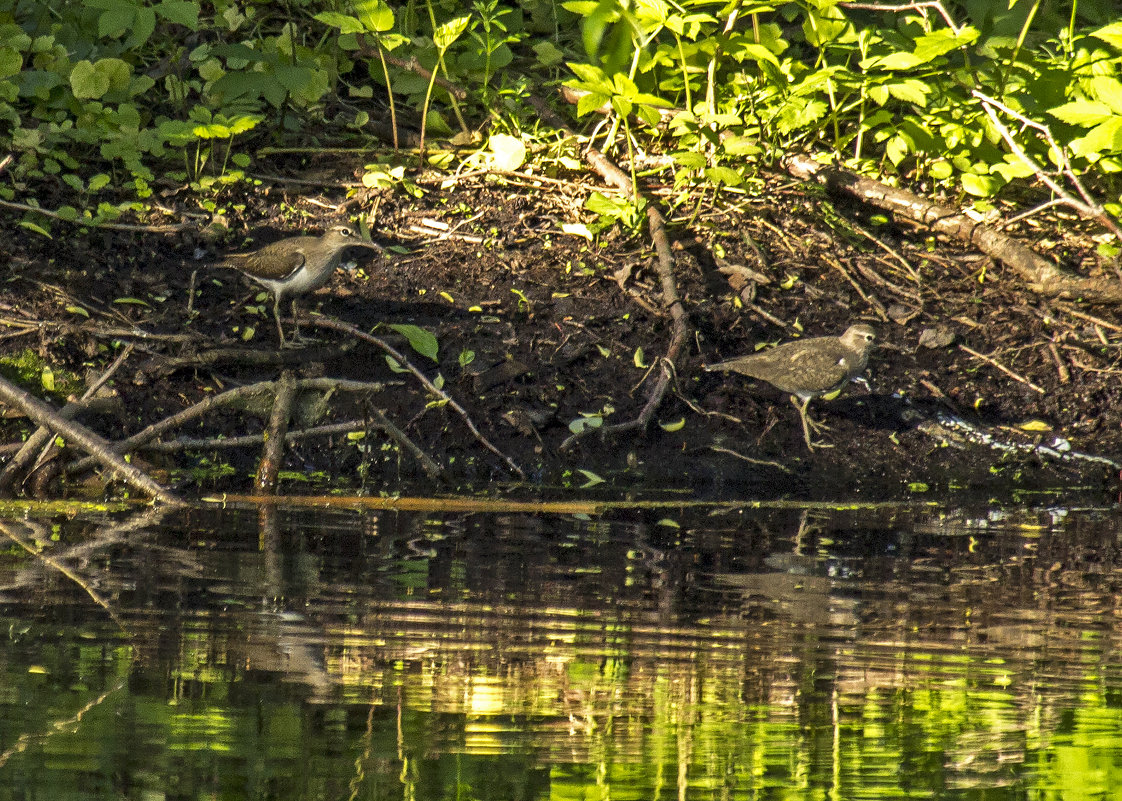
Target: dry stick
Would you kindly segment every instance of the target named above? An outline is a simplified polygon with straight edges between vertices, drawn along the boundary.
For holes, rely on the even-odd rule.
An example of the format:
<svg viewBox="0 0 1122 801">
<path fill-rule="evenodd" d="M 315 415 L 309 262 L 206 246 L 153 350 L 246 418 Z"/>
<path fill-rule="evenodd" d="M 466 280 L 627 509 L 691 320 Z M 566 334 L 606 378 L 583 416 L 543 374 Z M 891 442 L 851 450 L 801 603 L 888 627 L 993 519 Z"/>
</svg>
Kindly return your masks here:
<svg viewBox="0 0 1122 801">
<path fill-rule="evenodd" d="M 992 357 L 986 356 L 964 345 L 960 344 L 959 349 L 974 357 L 987 363 L 1004 373 L 1015 380 L 1024 384 L 1035 391 L 1041 394 L 1046 394 L 1046 391 L 1032 382 L 993 359 Z"/>
<path fill-rule="evenodd" d="M 421 449 L 398 427 L 387 417 L 383 410 L 375 409 L 372 411 L 374 418 L 373 425 L 381 429 L 392 439 L 412 454 L 421 465 L 425 472 L 430 478 L 435 479 L 442 477 L 443 472 L 440 466 Z"/>
<path fill-rule="evenodd" d="M 255 481 L 255 488 L 258 492 L 275 494 L 279 471 L 282 464 L 285 450 L 285 436 L 287 432 L 294 402 L 298 395 L 292 371 L 284 370 L 278 380 L 264 446 Z"/>
<path fill-rule="evenodd" d="M 11 495 L 13 487 L 22 482 L 29 472 L 28 467 L 36 456 L 54 436 L 48 427 L 39 427 L 24 443 L 13 443 L 0 449 L 0 454 L 16 451 L 0 475 L 0 495 Z M 69 402 L 58 411 L 59 416 L 68 421 L 86 413 L 104 414 L 114 410 L 121 410 L 120 398 L 92 398 Z"/>
<path fill-rule="evenodd" d="M 1069 383 L 1071 379 L 1070 372 L 1067 367 L 1063 362 L 1058 352 L 1055 342 L 1048 342 L 1047 349 L 1058 371 L 1059 379 L 1061 384 L 1065 384 Z"/>
<path fill-rule="evenodd" d="M 430 478 L 440 478 L 443 474 L 442 468 L 398 427 L 390 421 L 382 410 L 373 410 L 374 421 L 357 419 L 296 430 L 289 430 L 285 435 L 285 443 L 291 443 L 315 437 L 343 434 L 375 428 L 383 431 L 416 458 Z M 176 453 L 186 450 L 220 450 L 261 445 L 265 438 L 264 433 L 234 437 L 182 438 L 169 441 L 141 445 L 137 449 L 147 452 Z"/>
<path fill-rule="evenodd" d="M 666 231 L 666 220 L 652 201 L 647 207 L 649 232 L 658 257 L 656 263 L 661 285 L 664 306 L 669 309 L 672 320 L 671 339 L 665 354 L 660 360 L 660 375 L 650 391 L 646 403 L 638 416 L 631 421 L 602 427 L 600 433 L 602 437 L 646 427 L 654 416 L 671 382 L 675 363 L 689 337 L 690 327 L 683 304 L 678 293 L 673 271 L 674 261 Z M 596 149 L 590 147 L 585 153 L 585 159 L 607 182 L 630 193 L 636 199 L 639 191 L 622 170 Z M 585 428 L 566 439 L 560 447 L 565 451 L 582 436 L 596 429 Z"/>
<path fill-rule="evenodd" d="M 936 232 L 971 244 L 1016 272 L 1029 290 L 1048 297 L 1079 298 L 1087 301 L 1118 304 L 1122 302 L 1122 284 L 1115 278 L 1086 278 L 1072 275 L 1033 251 L 1024 243 L 989 226 L 975 221 L 959 210 L 923 199 L 910 192 L 868 179 L 839 168 L 820 164 L 808 156 L 798 155 L 787 158 L 784 165 L 790 174 L 825 185 L 835 191 L 844 192 L 872 205 L 901 215 L 920 224 L 928 225 Z"/>
<path fill-rule="evenodd" d="M 504 461 L 508 468 L 521 479 L 525 478 L 524 472 L 513 460 L 498 449 L 479 431 L 464 408 L 442 389 L 437 386 L 397 350 L 383 340 L 346 323 L 326 318 L 314 317 L 309 321 L 313 326 L 338 331 L 376 346 L 388 354 L 417 378 L 428 391 L 438 396 L 459 414 L 475 438 L 487 449 Z"/>
<path fill-rule="evenodd" d="M 180 504 L 180 500 L 142 471 L 127 462 L 113 450 L 113 446 L 104 438 L 78 423 L 61 418 L 56 411 L 47 404 L 4 379 L 0 377 L 0 400 L 19 408 L 36 423 L 49 428 L 84 450 L 130 485 L 154 498 L 167 503 Z"/>
<path fill-rule="evenodd" d="M 273 395 L 276 390 L 276 382 L 266 381 L 230 390 L 208 398 L 149 426 L 124 440 L 111 444 L 116 453 L 128 453 L 157 438 L 167 431 L 203 416 L 213 410 L 254 396 Z M 299 391 L 307 390 L 367 392 L 381 392 L 386 386 L 380 382 L 362 382 L 325 378 L 301 379 L 295 383 Z M 89 458 L 80 460 L 67 468 L 67 475 L 76 474 L 92 466 L 93 461 Z"/>
</svg>

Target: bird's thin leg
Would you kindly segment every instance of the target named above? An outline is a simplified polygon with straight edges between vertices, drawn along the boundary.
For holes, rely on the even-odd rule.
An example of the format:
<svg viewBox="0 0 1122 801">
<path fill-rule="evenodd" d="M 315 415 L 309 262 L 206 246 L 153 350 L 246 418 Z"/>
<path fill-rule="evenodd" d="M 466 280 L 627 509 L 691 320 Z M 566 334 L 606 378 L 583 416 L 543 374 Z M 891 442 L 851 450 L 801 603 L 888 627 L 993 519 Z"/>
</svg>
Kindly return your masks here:
<svg viewBox="0 0 1122 801">
<path fill-rule="evenodd" d="M 281 297 L 280 293 L 274 293 L 274 302 L 273 306 L 274 316 L 277 328 L 280 346 L 283 348 L 287 346 L 279 314 L 279 309 Z"/>
<path fill-rule="evenodd" d="M 816 443 L 811 440 L 811 429 L 827 428 L 824 425 L 818 424 L 810 420 L 807 414 L 807 408 L 811 399 L 809 397 L 800 404 L 796 396 L 791 396 L 792 403 L 798 408 L 804 435 L 804 439 L 809 451 L 813 452 L 816 447 L 833 447 L 831 443 L 820 442 Z"/>
</svg>

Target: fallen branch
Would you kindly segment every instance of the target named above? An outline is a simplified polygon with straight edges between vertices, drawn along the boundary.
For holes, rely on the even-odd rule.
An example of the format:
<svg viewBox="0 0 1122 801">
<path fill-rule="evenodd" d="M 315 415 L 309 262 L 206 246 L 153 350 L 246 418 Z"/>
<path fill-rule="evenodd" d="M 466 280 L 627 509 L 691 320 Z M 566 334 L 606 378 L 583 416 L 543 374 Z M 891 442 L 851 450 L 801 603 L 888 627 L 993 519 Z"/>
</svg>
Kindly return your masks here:
<svg viewBox="0 0 1122 801">
<path fill-rule="evenodd" d="M 872 205 L 892 212 L 918 223 L 929 226 L 936 232 L 973 245 L 984 253 L 1009 267 L 1021 277 L 1028 289 L 1045 296 L 1115 304 L 1122 303 L 1122 286 L 1114 276 L 1098 278 L 1080 277 L 1067 272 L 1033 251 L 1028 246 L 988 225 L 976 221 L 956 209 L 928 201 L 908 192 L 836 167 L 821 164 L 804 155 L 794 155 L 785 160 L 785 167 L 790 174 L 805 180 L 814 180 L 832 190 L 846 193 Z"/>
<path fill-rule="evenodd" d="M 443 476 L 443 469 L 398 427 L 390 421 L 382 410 L 373 410 L 373 420 L 357 419 L 286 432 L 284 440 L 288 444 L 316 437 L 331 436 L 374 428 L 381 430 L 417 459 L 428 476 L 435 479 Z M 259 446 L 265 439 L 264 433 L 233 437 L 182 438 L 174 440 L 141 445 L 136 449 L 147 452 L 176 453 L 187 450 L 219 450 Z"/>
<path fill-rule="evenodd" d="M 7 493 L 15 486 L 19 477 L 23 476 L 35 457 L 48 443 L 52 436 L 49 428 L 42 426 L 30 435 L 21 448 L 0 473 L 0 493 Z M 125 347 L 117 358 L 87 389 L 78 401 L 68 402 L 58 413 L 61 418 L 69 420 L 93 406 L 104 406 L 106 401 L 116 399 L 99 399 L 95 401 L 93 397 L 125 362 L 135 347 L 131 343 Z"/>
<path fill-rule="evenodd" d="M 282 465 L 285 448 L 285 436 L 288 430 L 294 402 L 297 396 L 297 389 L 292 373 L 286 370 L 282 373 L 277 385 L 264 445 L 255 480 L 255 490 L 275 494 L 279 472 Z"/>
<path fill-rule="evenodd" d="M 208 398 L 149 426 L 124 440 L 112 444 L 112 449 L 119 454 L 129 453 L 154 440 L 166 432 L 193 420 L 201 417 L 218 408 L 242 402 L 254 397 L 275 397 L 277 382 L 267 381 L 233 389 Z M 296 391 L 317 390 L 326 391 L 381 392 L 386 386 L 380 382 L 362 382 L 325 378 L 300 379 L 296 383 Z M 94 462 L 87 457 L 67 467 L 66 474 L 73 475 L 90 468 Z"/>
<path fill-rule="evenodd" d="M 0 400 L 20 409 L 38 425 L 47 427 L 87 452 L 94 459 L 109 469 L 128 484 L 150 496 L 166 503 L 178 504 L 182 503 L 177 497 L 138 468 L 126 462 L 114 449 L 112 444 L 99 435 L 77 423 L 63 418 L 47 404 L 4 379 L 0 377 Z"/>
</svg>

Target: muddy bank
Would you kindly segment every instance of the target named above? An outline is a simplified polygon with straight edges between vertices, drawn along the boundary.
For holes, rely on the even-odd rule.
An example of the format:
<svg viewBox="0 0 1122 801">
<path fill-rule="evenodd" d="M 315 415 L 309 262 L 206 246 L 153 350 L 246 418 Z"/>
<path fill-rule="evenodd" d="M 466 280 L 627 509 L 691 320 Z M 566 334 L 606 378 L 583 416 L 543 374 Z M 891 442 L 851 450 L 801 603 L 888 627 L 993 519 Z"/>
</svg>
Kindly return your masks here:
<svg viewBox="0 0 1122 801">
<path fill-rule="evenodd" d="M 223 195 L 230 235 L 56 230 L 50 241 L 6 220 L 6 276 L 0 288 L 5 372 L 59 405 L 133 342 L 133 350 L 108 387 L 118 401 L 85 422 L 115 441 L 209 396 L 281 374 L 383 383 L 379 392 L 307 393 L 290 429 L 366 420 L 369 430 L 296 440 L 284 459 L 280 490 L 298 492 L 310 485 L 378 492 L 492 489 L 507 483 L 547 492 L 591 484 L 589 492 L 668 488 L 749 496 L 900 498 L 971 492 L 1011 499 L 1046 490 L 1113 502 L 1122 450 L 1119 355 L 1122 325 L 1115 309 L 1041 299 L 991 262 L 912 228 L 894 227 L 778 180 L 767 194 L 700 215 L 690 228 L 672 224 L 677 285 L 695 333 L 651 426 L 604 441 L 595 431 L 562 448 L 577 428 L 632 419 L 642 407 L 670 328 L 645 238 L 608 231 L 593 241 L 561 231 L 564 223 L 591 222 L 581 208 L 588 186 L 554 183 L 538 186 L 480 180 L 445 189 L 430 185 L 422 199 L 376 195 L 351 200 L 346 213 L 375 217 L 374 238 L 392 248 L 388 259 L 354 252 L 358 265 L 300 304 L 313 315 L 301 325 L 321 341 L 278 360 L 269 299 L 238 273 L 207 267 L 220 253 L 256 246 L 305 228 L 316 231 L 349 215 L 324 210 L 345 200 L 345 191 L 286 184 L 238 197 Z M 867 386 L 851 385 L 838 399 L 812 402 L 811 415 L 830 426 L 832 448 L 806 452 L 796 411 L 780 391 L 744 377 L 704 373 L 703 365 L 798 335 L 838 333 L 857 320 L 875 325 L 882 346 L 871 357 Z M 183 494 L 250 488 L 261 447 L 210 448 L 198 445 L 143 451 L 137 461 Z M 162 437 L 200 439 L 260 434 L 268 421 L 268 402 L 211 413 Z M 472 435 L 463 416 L 388 361 L 383 349 L 315 324 L 318 314 L 382 337 L 459 403 L 481 436 Z M 437 337 L 438 363 L 418 354 L 391 324 L 419 326 Z M 441 468 L 434 480 L 410 451 L 374 424 L 379 411 Z M 45 474 L 22 485 L 23 490 L 54 494 L 64 486 L 60 469 L 40 467 Z M 3 440 L 18 443 L 34 426 L 13 416 L 3 423 Z M 1053 246 L 1074 260 L 1089 249 L 1074 233 Z M 485 439 L 525 473 L 524 481 L 481 440 Z M 54 392 L 43 390 L 43 367 L 52 374 Z M 44 462 L 62 467 L 64 452 Z"/>
</svg>

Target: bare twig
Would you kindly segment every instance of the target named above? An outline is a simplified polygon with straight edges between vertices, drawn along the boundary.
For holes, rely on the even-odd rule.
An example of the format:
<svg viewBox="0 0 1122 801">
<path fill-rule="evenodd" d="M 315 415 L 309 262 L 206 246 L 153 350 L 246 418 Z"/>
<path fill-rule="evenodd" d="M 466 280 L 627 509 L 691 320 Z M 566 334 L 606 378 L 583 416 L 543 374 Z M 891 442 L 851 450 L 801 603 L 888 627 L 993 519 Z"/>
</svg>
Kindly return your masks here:
<svg viewBox="0 0 1122 801">
<path fill-rule="evenodd" d="M 216 409 L 255 397 L 265 397 L 275 395 L 276 382 L 267 381 L 233 389 L 207 398 L 140 431 L 126 439 L 112 444 L 113 449 L 120 454 L 128 453 L 152 441 L 166 432 L 202 416 Z M 300 379 L 296 383 L 297 391 L 316 390 L 327 391 L 378 392 L 383 390 L 385 385 L 381 383 L 361 382 L 326 378 Z M 92 459 L 81 459 L 67 468 L 67 474 L 72 475 L 92 467 Z"/>
<path fill-rule="evenodd" d="M 497 448 L 481 433 L 463 407 L 442 389 L 438 387 L 402 354 L 382 339 L 341 321 L 318 317 L 313 317 L 309 322 L 314 326 L 339 331 L 376 346 L 388 354 L 403 367 L 415 376 L 428 391 L 439 397 L 459 414 L 473 435 L 484 447 L 502 460 L 514 474 L 521 478 L 525 478 L 524 472 L 512 459 Z"/>
<path fill-rule="evenodd" d="M 1086 217 L 1094 219 L 1108 229 L 1118 238 L 1122 238 L 1122 227 L 1094 198 L 1079 179 L 1071 165 L 1065 149 L 1056 142 L 1048 126 L 1031 119 L 976 89 L 971 94 L 981 102 L 988 117 L 1012 153 L 1023 163 L 1031 168 L 1039 180 L 1047 186 L 1061 202 Z M 1058 164 L 1058 171 L 1075 187 L 1082 199 L 1077 199 L 1043 170 L 1041 166 L 1020 147 L 1009 130 L 997 116 L 995 108 L 1019 121 L 1023 126 L 1034 129 L 1045 141 Z"/>
<path fill-rule="evenodd" d="M 1046 394 L 1045 390 L 1009 368 L 1003 365 L 991 357 L 982 354 L 972 349 L 965 345 L 959 344 L 959 349 L 976 358 L 989 364 L 1015 380 L 1027 386 L 1040 394 Z"/>
<path fill-rule="evenodd" d="M 255 489 L 259 492 L 275 494 L 279 471 L 283 462 L 285 439 L 292 413 L 292 407 L 297 395 L 296 385 L 291 371 L 286 370 L 282 373 L 277 385 L 264 445 L 255 480 Z"/>
<path fill-rule="evenodd" d="M 96 222 L 90 219 L 82 218 L 71 218 L 50 210 L 39 207 L 12 201 L 0 200 L 0 206 L 16 210 L 36 213 L 55 220 L 85 227 L 134 232 L 157 233 L 174 233 L 194 227 L 195 223 L 185 222 L 168 225 L 147 225 L 105 222 Z"/>
</svg>

